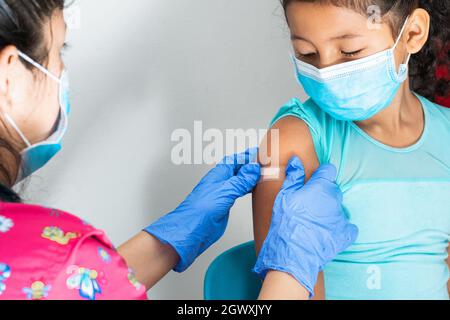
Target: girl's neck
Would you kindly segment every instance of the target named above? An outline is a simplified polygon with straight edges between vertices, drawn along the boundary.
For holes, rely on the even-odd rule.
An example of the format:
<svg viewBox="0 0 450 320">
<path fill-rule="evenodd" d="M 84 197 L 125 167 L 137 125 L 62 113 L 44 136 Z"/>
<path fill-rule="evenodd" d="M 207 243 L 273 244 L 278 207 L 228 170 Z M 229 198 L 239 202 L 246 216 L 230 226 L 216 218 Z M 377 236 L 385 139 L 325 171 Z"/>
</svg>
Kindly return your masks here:
<svg viewBox="0 0 450 320">
<path fill-rule="evenodd" d="M 409 81 L 404 82 L 390 106 L 372 118 L 364 121 L 356 122 L 358 126 L 373 138 L 389 146 L 401 148 L 408 147 L 416 143 L 421 137 L 424 131 L 425 125 L 425 117 L 423 108 L 419 99 L 414 95 L 409 86 Z"/>
</svg>

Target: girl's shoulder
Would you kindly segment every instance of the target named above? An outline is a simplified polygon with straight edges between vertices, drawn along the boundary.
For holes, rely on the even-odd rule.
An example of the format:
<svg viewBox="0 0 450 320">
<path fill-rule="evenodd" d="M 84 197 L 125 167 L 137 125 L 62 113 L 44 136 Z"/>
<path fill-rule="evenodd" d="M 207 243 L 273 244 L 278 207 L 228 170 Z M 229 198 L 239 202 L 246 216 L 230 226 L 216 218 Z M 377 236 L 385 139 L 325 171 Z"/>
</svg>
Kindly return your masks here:
<svg viewBox="0 0 450 320">
<path fill-rule="evenodd" d="M 334 131 L 343 131 L 343 126 L 348 124 L 345 122 L 339 121 L 333 118 L 325 112 L 311 99 L 302 102 L 297 98 L 293 98 L 283 105 L 271 122 L 270 126 L 272 127 L 281 120 L 287 117 L 292 117 L 304 122 L 309 129 L 314 147 L 319 163 L 324 163 L 328 161 Z"/>
<path fill-rule="evenodd" d="M 281 107 L 275 116 L 271 121 L 270 126 L 272 126 L 278 121 L 285 117 L 290 116 L 296 117 L 302 120 L 307 123 L 311 130 L 315 131 L 319 131 L 321 126 L 332 119 L 311 99 L 306 100 L 305 102 L 301 102 L 298 98 L 292 98 L 285 104 Z"/>
<path fill-rule="evenodd" d="M 431 101 L 425 98 L 423 98 L 425 102 L 425 103 L 431 110 L 434 113 L 442 116 L 448 120 L 450 120 L 450 108 L 447 107 Z"/>
<path fill-rule="evenodd" d="M 450 108 L 438 104 L 438 103 L 434 102 L 427 98 L 416 93 L 416 95 L 422 103 L 427 116 L 428 116 L 427 120 L 429 123 L 429 127 L 433 130 L 443 130 L 450 133 Z"/>
</svg>

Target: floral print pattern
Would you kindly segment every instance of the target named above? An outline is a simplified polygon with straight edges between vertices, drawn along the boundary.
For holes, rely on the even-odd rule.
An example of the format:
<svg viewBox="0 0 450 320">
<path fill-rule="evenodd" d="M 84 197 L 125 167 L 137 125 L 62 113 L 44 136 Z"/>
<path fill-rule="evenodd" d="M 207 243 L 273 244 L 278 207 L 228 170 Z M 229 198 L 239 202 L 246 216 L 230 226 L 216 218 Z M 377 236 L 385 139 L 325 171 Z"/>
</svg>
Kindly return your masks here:
<svg viewBox="0 0 450 320">
<path fill-rule="evenodd" d="M 42 300 L 48 297 L 48 295 L 51 289 L 51 285 L 47 285 L 42 281 L 36 281 L 32 283 L 30 288 L 24 288 L 23 291 L 26 295 L 27 299 L 32 300 Z"/>
<path fill-rule="evenodd" d="M 71 232 L 66 233 L 61 229 L 57 227 L 47 227 L 43 230 L 42 237 L 44 238 L 55 242 L 61 245 L 66 245 L 72 240 L 77 238 L 79 236 L 75 233 Z"/>
<path fill-rule="evenodd" d="M 7 279 L 11 276 L 11 270 L 9 266 L 3 263 L 0 263 L 0 296 L 4 293 L 6 289 L 6 285 L 5 283 Z"/>
<path fill-rule="evenodd" d="M 97 294 L 103 293 L 97 280 L 98 276 L 98 272 L 95 270 L 91 270 L 86 268 L 75 266 L 70 266 L 66 272 L 71 275 L 67 280 L 67 287 L 70 289 L 77 289 L 81 297 L 90 300 L 95 300 Z"/>
<path fill-rule="evenodd" d="M 145 287 L 140 285 L 133 273 L 129 271 L 125 261 L 116 251 L 104 232 L 84 223 L 81 219 L 65 212 L 50 208 L 22 204 L 0 203 L 0 299 L 13 300 L 147 300 Z"/>
<path fill-rule="evenodd" d="M 3 216 L 0 216 L 0 233 L 5 233 L 9 231 L 14 225 L 13 221 L 10 219 Z"/>
</svg>

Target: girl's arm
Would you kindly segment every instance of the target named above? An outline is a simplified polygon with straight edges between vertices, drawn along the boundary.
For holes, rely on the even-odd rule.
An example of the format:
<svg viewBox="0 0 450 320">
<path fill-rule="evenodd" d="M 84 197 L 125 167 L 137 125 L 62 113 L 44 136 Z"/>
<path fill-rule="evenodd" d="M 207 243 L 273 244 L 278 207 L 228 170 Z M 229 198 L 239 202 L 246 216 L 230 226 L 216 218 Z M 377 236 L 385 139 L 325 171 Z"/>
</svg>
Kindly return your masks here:
<svg viewBox="0 0 450 320">
<path fill-rule="evenodd" d="M 147 290 L 151 289 L 158 282 L 176 266 L 179 260 L 179 256 L 175 250 L 169 245 L 165 245 L 151 235 L 146 232 L 140 232 L 140 233 L 118 248 L 118 252 L 125 260 L 128 266 L 132 268 L 138 281 L 142 284 L 146 286 Z"/>
<path fill-rule="evenodd" d="M 260 293 L 259 300 L 309 300 L 309 293 L 304 287 L 300 285 L 298 281 L 290 275 L 286 273 L 275 271 L 270 271 L 267 275 L 264 281 L 263 286 Z"/>
<path fill-rule="evenodd" d="M 278 169 L 279 173 L 279 178 L 274 180 L 265 180 L 264 176 L 261 181 L 255 189 L 253 193 L 253 205 L 255 248 L 258 255 L 267 235 L 271 224 L 273 206 L 276 198 L 280 190 L 285 178 L 285 169 L 290 159 L 294 156 L 298 156 L 302 161 L 305 167 L 306 181 L 308 181 L 312 174 L 320 166 L 317 157 L 309 128 L 306 123 L 299 119 L 294 117 L 287 117 L 280 120 L 273 126 L 271 130 L 278 130 L 279 142 L 279 164 L 274 161 L 268 165 L 264 162 L 264 156 L 260 154 L 260 159 L 264 169 L 271 168 Z M 321 300 L 325 299 L 324 288 L 323 274 L 320 273 L 315 292 L 315 299 Z M 263 143 L 261 150 L 266 149 L 270 151 L 274 146 L 277 141 L 272 141 L 272 136 L 270 131 Z M 280 279 L 280 276 L 274 275 L 270 279 Z M 293 283 L 300 287 L 300 283 Z M 274 287 L 271 283 L 270 287 Z"/>
</svg>

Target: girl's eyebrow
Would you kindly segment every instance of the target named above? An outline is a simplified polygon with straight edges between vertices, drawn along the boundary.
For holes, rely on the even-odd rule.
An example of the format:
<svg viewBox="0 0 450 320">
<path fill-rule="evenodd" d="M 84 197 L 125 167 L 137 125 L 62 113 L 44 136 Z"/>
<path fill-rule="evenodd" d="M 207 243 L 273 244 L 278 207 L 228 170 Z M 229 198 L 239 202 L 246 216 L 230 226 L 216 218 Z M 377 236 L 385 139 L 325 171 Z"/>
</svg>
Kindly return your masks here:
<svg viewBox="0 0 450 320">
<path fill-rule="evenodd" d="M 361 34 L 349 33 L 345 33 L 347 34 L 344 34 L 330 38 L 328 41 L 338 40 L 345 39 L 351 39 L 359 37 L 363 37 L 362 36 Z M 292 41 L 297 40 L 301 40 L 309 42 L 312 42 L 307 39 L 301 36 L 295 35 L 296 34 L 291 34 L 291 39 Z"/>
<path fill-rule="evenodd" d="M 362 36 L 361 34 L 350 33 L 346 33 L 348 34 L 345 34 L 331 38 L 330 40 L 347 39 L 351 39 L 359 37 L 363 37 Z"/>
</svg>

